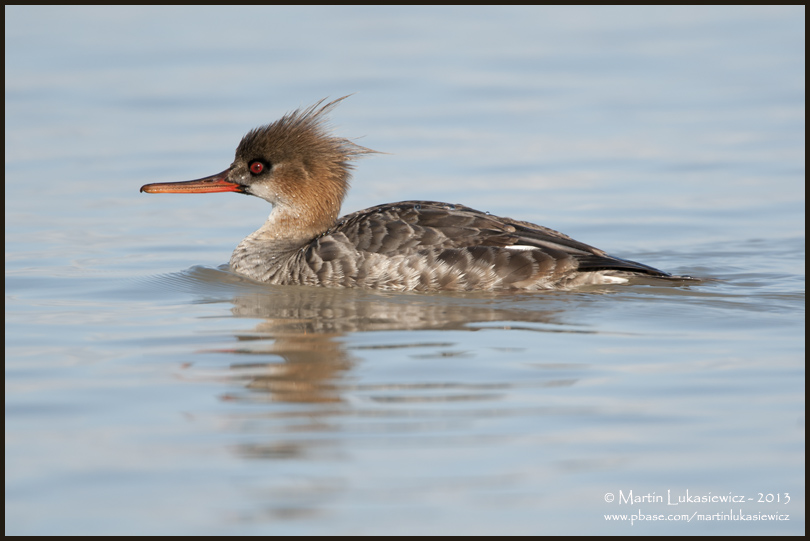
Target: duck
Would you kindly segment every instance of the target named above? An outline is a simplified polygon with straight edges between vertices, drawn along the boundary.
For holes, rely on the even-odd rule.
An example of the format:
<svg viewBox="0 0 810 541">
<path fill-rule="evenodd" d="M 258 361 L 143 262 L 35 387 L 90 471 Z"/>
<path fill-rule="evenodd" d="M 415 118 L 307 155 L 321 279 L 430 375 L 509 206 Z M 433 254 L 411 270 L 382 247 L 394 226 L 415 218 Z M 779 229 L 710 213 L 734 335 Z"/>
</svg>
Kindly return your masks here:
<svg viewBox="0 0 810 541">
<path fill-rule="evenodd" d="M 332 134 L 327 115 L 348 95 L 325 104 L 326 98 L 311 106 L 294 110 L 276 121 L 249 131 L 237 145 L 234 161 L 225 171 L 192 181 L 145 184 L 140 193 L 206 193 L 231 192 L 263 198 L 273 206 L 266 223 L 239 243 L 230 259 L 230 268 L 237 274 L 265 284 L 426 292 L 455 291 L 526 291 L 563 290 L 591 284 L 626 284 L 633 276 L 667 280 L 686 280 L 692 277 L 676 276 L 644 264 L 613 256 L 552 229 L 529 222 L 494 215 L 459 204 L 415 200 L 384 204 L 339 217 L 340 208 L 348 190 L 355 159 L 377 152 Z"/>
</svg>

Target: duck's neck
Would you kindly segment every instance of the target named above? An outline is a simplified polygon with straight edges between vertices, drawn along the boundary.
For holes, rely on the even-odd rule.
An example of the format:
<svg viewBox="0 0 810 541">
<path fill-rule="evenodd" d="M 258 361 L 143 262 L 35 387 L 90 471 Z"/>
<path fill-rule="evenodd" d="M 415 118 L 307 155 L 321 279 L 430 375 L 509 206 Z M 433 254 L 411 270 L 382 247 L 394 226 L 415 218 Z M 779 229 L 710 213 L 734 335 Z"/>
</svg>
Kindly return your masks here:
<svg viewBox="0 0 810 541">
<path fill-rule="evenodd" d="M 273 203 L 273 209 L 263 226 L 243 240 L 232 254 L 231 266 L 239 272 L 260 280 L 270 272 L 275 272 L 298 251 L 335 224 L 338 218 L 341 204 L 348 187 L 348 171 L 343 167 L 337 173 L 327 170 L 310 173 L 303 167 L 298 175 L 289 175 L 297 181 L 280 183 L 273 187 L 256 186 L 252 193 Z"/>
<path fill-rule="evenodd" d="M 264 225 L 239 243 L 231 256 L 230 265 L 238 272 L 257 280 L 268 281 L 267 276 L 276 272 L 297 252 L 335 223 L 339 208 L 334 213 L 314 219 L 303 210 L 282 206 L 275 206 Z"/>
<path fill-rule="evenodd" d="M 268 217 L 265 224 L 247 238 L 258 242 L 273 243 L 280 242 L 284 244 L 293 243 L 304 243 L 316 237 L 333 225 L 336 220 L 337 211 L 332 215 L 313 217 L 311 212 L 306 209 L 299 209 L 288 207 L 276 206 Z"/>
</svg>

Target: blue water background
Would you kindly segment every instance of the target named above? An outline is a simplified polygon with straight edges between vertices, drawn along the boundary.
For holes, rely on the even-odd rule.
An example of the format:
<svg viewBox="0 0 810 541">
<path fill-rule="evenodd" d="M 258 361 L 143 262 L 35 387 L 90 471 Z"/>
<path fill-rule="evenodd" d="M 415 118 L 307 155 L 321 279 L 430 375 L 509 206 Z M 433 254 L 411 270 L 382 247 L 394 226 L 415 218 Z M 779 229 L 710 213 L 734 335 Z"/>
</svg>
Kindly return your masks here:
<svg viewBox="0 0 810 541">
<path fill-rule="evenodd" d="M 803 534 L 805 527 L 805 304 L 805 7 L 102 7 L 5 7 L 5 459 L 6 534 L 717 534 Z M 551 227 L 620 256 L 707 279 L 698 285 L 636 284 L 537 294 L 418 295 L 259 286 L 232 275 L 225 265 L 236 243 L 259 226 L 270 210 L 264 201 L 237 195 L 157 196 L 137 193 L 143 183 L 195 179 L 226 169 L 242 134 L 291 110 L 350 94 L 331 116 L 335 132 L 384 153 L 360 161 L 343 212 L 391 201 L 425 199 L 454 202 Z M 688 492 L 710 501 L 675 503 Z M 743 496 L 742 504 L 710 500 Z"/>
</svg>

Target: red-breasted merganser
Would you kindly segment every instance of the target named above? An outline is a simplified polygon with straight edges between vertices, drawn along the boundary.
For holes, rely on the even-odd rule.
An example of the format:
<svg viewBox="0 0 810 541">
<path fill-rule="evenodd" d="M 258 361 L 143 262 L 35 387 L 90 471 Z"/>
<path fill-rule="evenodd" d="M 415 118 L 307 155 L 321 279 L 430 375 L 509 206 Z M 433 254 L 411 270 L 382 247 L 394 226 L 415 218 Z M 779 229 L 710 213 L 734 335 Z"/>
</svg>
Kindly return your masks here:
<svg viewBox="0 0 810 541">
<path fill-rule="evenodd" d="M 234 271 L 255 280 L 272 284 L 364 288 L 403 291 L 537 290 L 564 289 L 583 284 L 623 283 L 630 276 L 641 275 L 670 279 L 684 279 L 640 263 L 615 257 L 551 229 L 522 221 L 495 216 L 462 205 L 427 201 L 408 201 L 381 205 L 338 218 L 340 207 L 349 186 L 352 160 L 375 151 L 331 135 L 325 124 L 326 116 L 344 97 L 321 106 L 323 100 L 308 108 L 296 110 L 273 123 L 247 132 L 236 149 L 235 160 L 227 170 L 209 177 L 185 182 L 147 184 L 139 191 L 151 193 L 193 193 L 234 192 L 257 196 L 274 205 L 265 225 L 239 243 L 229 262 Z"/>
</svg>

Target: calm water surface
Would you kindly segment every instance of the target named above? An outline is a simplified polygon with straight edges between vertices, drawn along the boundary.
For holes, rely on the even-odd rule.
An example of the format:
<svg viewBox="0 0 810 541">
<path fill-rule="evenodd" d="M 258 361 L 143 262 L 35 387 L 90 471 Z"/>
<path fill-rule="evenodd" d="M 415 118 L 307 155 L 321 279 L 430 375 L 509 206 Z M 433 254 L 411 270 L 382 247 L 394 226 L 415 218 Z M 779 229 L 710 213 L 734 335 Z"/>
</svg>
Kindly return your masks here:
<svg viewBox="0 0 810 541">
<path fill-rule="evenodd" d="M 804 208 L 804 7 L 703 9 L 105 8 L 6 7 L 6 250 L 5 523 L 6 534 L 200 533 L 233 534 L 803 534 L 805 529 Z M 615 254 L 705 281 L 675 286 L 654 281 L 535 294 L 401 294 L 258 285 L 232 274 L 225 264 L 238 241 L 260 225 L 270 210 L 264 201 L 230 194 L 155 197 L 137 192 L 144 183 L 197 178 L 224 170 L 244 132 L 297 107 L 355 92 L 332 116 L 337 132 L 385 153 L 360 161 L 344 213 L 392 200 L 429 199 L 456 202 L 552 227 Z"/>
</svg>

